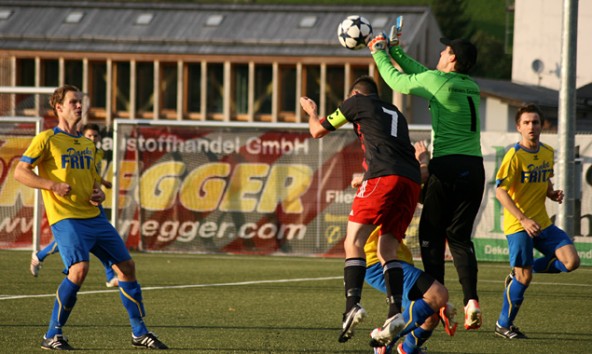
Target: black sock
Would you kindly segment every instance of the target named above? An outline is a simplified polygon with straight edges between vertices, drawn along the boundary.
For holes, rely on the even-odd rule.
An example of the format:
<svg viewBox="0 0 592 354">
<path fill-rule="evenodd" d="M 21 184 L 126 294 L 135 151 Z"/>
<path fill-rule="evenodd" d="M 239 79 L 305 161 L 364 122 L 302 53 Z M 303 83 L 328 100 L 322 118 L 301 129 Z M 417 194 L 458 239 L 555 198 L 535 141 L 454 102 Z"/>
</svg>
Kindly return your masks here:
<svg viewBox="0 0 592 354">
<path fill-rule="evenodd" d="M 345 260 L 344 275 L 344 281 L 346 301 L 346 314 L 355 305 L 360 302 L 366 269 L 366 262 L 364 258 L 350 258 Z"/>
<path fill-rule="evenodd" d="M 383 271 L 387 293 L 387 300 L 389 307 L 388 318 L 389 318 L 401 312 L 403 285 L 403 270 L 398 260 L 388 261 L 383 267 Z"/>
</svg>

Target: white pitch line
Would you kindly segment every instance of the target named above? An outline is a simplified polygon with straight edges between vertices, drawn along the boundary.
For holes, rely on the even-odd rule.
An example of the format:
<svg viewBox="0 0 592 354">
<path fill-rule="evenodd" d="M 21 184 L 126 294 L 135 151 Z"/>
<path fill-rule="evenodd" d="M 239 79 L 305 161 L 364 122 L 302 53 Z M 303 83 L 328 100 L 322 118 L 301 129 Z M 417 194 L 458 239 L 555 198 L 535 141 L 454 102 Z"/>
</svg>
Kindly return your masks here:
<svg viewBox="0 0 592 354">
<path fill-rule="evenodd" d="M 215 287 L 233 286 L 254 285 L 259 284 L 282 283 L 314 281 L 335 280 L 344 278 L 341 276 L 336 276 L 334 277 L 310 278 L 280 279 L 274 280 L 266 280 L 250 281 L 227 283 L 199 284 L 180 285 L 172 286 L 162 286 L 142 287 L 142 291 L 154 290 L 173 289 L 198 288 Z M 56 297 L 55 293 L 50 294 L 24 295 L 0 295 L 0 300 L 26 299 L 33 298 Z M 108 289 L 110 290 L 104 290 L 82 291 L 78 292 L 77 295 L 98 294 L 115 292 L 119 292 L 119 290 Z"/>
</svg>

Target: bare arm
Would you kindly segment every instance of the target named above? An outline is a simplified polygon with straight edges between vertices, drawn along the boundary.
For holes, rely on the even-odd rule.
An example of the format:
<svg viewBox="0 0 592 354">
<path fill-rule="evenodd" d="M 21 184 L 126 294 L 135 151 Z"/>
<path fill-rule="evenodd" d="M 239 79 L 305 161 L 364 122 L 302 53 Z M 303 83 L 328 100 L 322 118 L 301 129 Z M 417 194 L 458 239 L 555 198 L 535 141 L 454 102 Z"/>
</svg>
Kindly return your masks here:
<svg viewBox="0 0 592 354">
<path fill-rule="evenodd" d="M 505 189 L 498 187 L 496 190 L 496 197 L 504 208 L 507 210 L 515 217 L 519 220 L 524 229 L 530 237 L 535 237 L 539 234 L 541 230 L 540 226 L 533 220 L 527 217 L 516 205 Z"/>
<path fill-rule="evenodd" d="M 554 190 L 552 181 L 548 179 L 548 183 L 547 196 L 548 198 L 560 204 L 562 204 L 563 198 L 564 198 L 564 194 L 563 190 Z"/>
<path fill-rule="evenodd" d="M 329 133 L 329 130 L 325 129 L 320 122 L 317 112 L 317 106 L 315 102 L 311 99 L 307 97 L 300 97 L 300 103 L 303 109 L 309 116 L 308 125 L 309 123 L 309 130 L 313 138 L 321 138 Z"/>
<path fill-rule="evenodd" d="M 36 174 L 33 170 L 34 166 L 24 161 L 20 161 L 17 165 L 15 169 L 14 176 L 16 180 L 25 185 L 32 188 L 38 189 L 42 189 L 50 191 L 60 196 L 65 196 L 69 194 L 71 190 L 71 186 L 66 183 L 60 183 L 43 178 Z"/>
<path fill-rule="evenodd" d="M 425 144 L 423 141 L 419 141 L 414 144 L 415 152 L 415 156 L 420 164 L 420 170 L 422 183 L 426 182 L 429 175 L 428 165 L 430 160 L 429 153 Z"/>
</svg>

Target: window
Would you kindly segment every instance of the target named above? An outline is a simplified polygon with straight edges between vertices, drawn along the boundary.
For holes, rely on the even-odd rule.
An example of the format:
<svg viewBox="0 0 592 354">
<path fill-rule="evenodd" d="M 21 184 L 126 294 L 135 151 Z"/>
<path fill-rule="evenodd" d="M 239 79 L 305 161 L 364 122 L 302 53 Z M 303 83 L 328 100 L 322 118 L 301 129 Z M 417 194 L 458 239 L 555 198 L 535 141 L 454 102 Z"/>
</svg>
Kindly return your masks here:
<svg viewBox="0 0 592 354">
<path fill-rule="evenodd" d="M 115 88 L 114 93 L 114 105 L 115 111 L 124 113 L 124 117 L 130 109 L 130 66 L 129 62 L 113 62 L 113 69 Z"/>
<path fill-rule="evenodd" d="M 249 68 L 247 64 L 238 64 L 233 66 L 233 87 L 232 92 L 233 96 L 231 102 L 232 111 L 232 115 L 248 114 L 249 110 Z"/>
<path fill-rule="evenodd" d="M 272 112 L 272 98 L 273 82 L 272 65 L 257 65 L 255 69 L 255 87 L 254 110 L 255 115 L 270 115 Z"/>
<path fill-rule="evenodd" d="M 326 79 L 325 92 L 326 96 L 325 105 L 325 114 L 329 114 L 336 110 L 343 100 L 345 96 L 344 91 L 344 70 L 343 66 L 328 66 L 326 72 Z"/>
<path fill-rule="evenodd" d="M 65 62 L 65 83 L 77 86 L 78 88 L 82 89 L 82 60 L 69 60 Z"/>
<path fill-rule="evenodd" d="M 154 105 L 154 66 L 153 62 L 138 62 L 136 66 L 136 108 L 138 115 L 143 115 L 147 113 L 149 115 L 153 113 Z"/>
<path fill-rule="evenodd" d="M 187 64 L 187 92 L 186 97 L 187 103 L 187 111 L 190 112 L 201 113 L 201 64 L 199 63 L 191 64 Z"/>
<path fill-rule="evenodd" d="M 67 15 L 64 21 L 66 23 L 72 24 L 79 23 L 82 19 L 84 16 L 84 12 L 80 11 L 73 11 Z"/>
<path fill-rule="evenodd" d="M 295 115 L 297 107 L 296 86 L 296 66 L 281 66 L 279 70 L 279 84 L 280 88 L 279 97 L 279 107 L 280 117 L 282 121 L 295 121 Z"/>
<path fill-rule="evenodd" d="M 176 112 L 177 106 L 177 63 L 161 63 L 160 91 L 161 105 L 161 109 L 166 110 L 172 110 Z"/>
<path fill-rule="evenodd" d="M 210 15 L 206 20 L 206 21 L 205 25 L 209 27 L 216 27 L 220 25 L 224 19 L 224 16 L 222 15 L 217 14 L 215 15 Z"/>
<path fill-rule="evenodd" d="M 210 118 L 212 114 L 223 114 L 223 91 L 224 73 L 223 64 L 219 63 L 208 63 L 207 70 L 207 111 Z"/>
<path fill-rule="evenodd" d="M 303 96 L 306 96 L 312 99 L 319 104 L 320 92 L 320 65 L 304 65 L 303 68 Z"/>
<path fill-rule="evenodd" d="M 99 108 L 105 109 L 106 105 L 106 62 L 89 62 L 89 95 L 91 99 L 91 105 L 95 110 Z"/>
<path fill-rule="evenodd" d="M 138 15 L 136 19 L 134 24 L 137 25 L 146 25 L 150 24 L 154 16 L 152 13 L 143 13 L 139 15 Z"/>
<path fill-rule="evenodd" d="M 59 65 L 58 60 L 43 60 L 41 63 L 41 86 L 51 87 L 55 87 L 59 86 Z"/>
</svg>

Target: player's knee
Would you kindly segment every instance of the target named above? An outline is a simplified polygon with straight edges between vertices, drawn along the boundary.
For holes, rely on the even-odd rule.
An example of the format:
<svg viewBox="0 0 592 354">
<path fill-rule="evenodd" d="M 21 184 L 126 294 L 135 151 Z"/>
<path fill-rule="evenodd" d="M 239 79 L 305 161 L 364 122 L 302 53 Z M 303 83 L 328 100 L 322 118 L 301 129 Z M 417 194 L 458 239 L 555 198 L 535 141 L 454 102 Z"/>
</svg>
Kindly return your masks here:
<svg viewBox="0 0 592 354">
<path fill-rule="evenodd" d="M 580 265 L 580 259 L 576 252 L 574 257 L 569 258 L 565 263 L 564 261 L 564 266 L 565 266 L 568 272 L 570 272 L 576 270 Z"/>
<path fill-rule="evenodd" d="M 135 278 L 135 265 L 134 261 L 132 259 L 119 263 L 115 265 L 120 271 L 125 281 L 125 278 Z"/>
<path fill-rule="evenodd" d="M 439 315 L 436 313 L 431 316 L 430 316 L 425 320 L 423 325 L 424 329 L 431 330 L 435 329 L 438 325 L 440 321 L 439 319 Z"/>
</svg>

